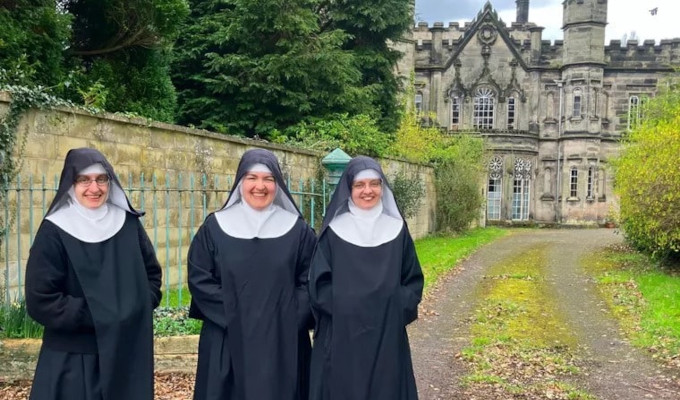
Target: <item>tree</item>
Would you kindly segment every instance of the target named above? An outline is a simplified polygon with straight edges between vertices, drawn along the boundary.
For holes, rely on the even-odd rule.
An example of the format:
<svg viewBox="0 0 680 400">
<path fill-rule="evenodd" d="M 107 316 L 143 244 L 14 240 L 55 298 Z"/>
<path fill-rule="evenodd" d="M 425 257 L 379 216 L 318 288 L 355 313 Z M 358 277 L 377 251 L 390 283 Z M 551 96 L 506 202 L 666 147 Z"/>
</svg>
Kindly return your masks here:
<svg viewBox="0 0 680 400">
<path fill-rule="evenodd" d="M 198 0 L 192 2 L 192 12 L 184 28 L 184 33 L 177 43 L 173 79 L 180 97 L 179 122 L 217 131 L 241 135 L 267 137 L 275 130 L 281 131 L 308 118 L 320 118 L 332 114 L 348 113 L 356 116 L 368 99 L 366 90 L 360 87 L 360 75 L 354 67 L 354 56 L 340 47 L 348 37 L 340 30 L 319 31 L 318 17 L 314 12 L 314 0 Z"/>
<path fill-rule="evenodd" d="M 176 95 L 170 76 L 170 49 L 179 32 L 179 26 L 190 10 L 185 0 L 65 0 L 60 5 L 73 16 L 72 40 L 69 55 L 82 67 L 71 75 L 74 84 L 68 94 L 75 98 L 75 90 L 82 92 L 99 85 L 107 98 L 103 106 L 107 111 L 131 112 L 154 119 L 173 123 L 176 105 Z"/>
<path fill-rule="evenodd" d="M 351 117 L 345 114 L 329 115 L 322 119 L 313 119 L 301 122 L 288 128 L 283 133 L 275 132 L 272 138 L 275 142 L 284 143 L 298 147 L 323 151 L 331 151 L 339 147 L 352 156 L 363 155 L 379 157 L 387 154 L 392 138 L 380 131 L 371 117 L 362 114 Z"/>
<path fill-rule="evenodd" d="M 319 15 L 323 16 L 322 25 L 324 29 L 339 29 L 350 36 L 350 40 L 344 43 L 344 48 L 355 54 L 356 66 L 361 72 L 363 86 L 370 91 L 371 96 L 370 100 L 374 110 L 373 114 L 378 121 L 378 125 L 384 132 L 391 133 L 395 132 L 399 125 L 400 111 L 399 99 L 400 83 L 394 72 L 396 63 L 401 56 L 399 52 L 390 48 L 389 43 L 401 40 L 411 25 L 413 14 L 413 2 L 409 0 L 324 0 L 319 6 Z"/>
<path fill-rule="evenodd" d="M 2 82 L 6 84 L 33 86 L 37 85 L 54 86 L 65 80 L 69 68 L 64 62 L 64 49 L 68 46 L 70 33 L 69 25 L 71 21 L 71 16 L 58 11 L 53 0 L 18 0 L 12 1 L 0 0 L 0 63 L 3 73 L 1 77 Z"/>
<path fill-rule="evenodd" d="M 87 105 L 96 105 L 105 110 L 131 112 L 163 121 L 173 121 L 176 97 L 169 75 L 170 48 L 178 32 L 178 25 L 188 13 L 188 6 L 185 0 L 22 0 L 10 1 L 0 0 L 0 24 L 3 28 L 0 34 L 0 59 L 4 68 L 0 83 L 51 87 L 54 94 Z"/>
<path fill-rule="evenodd" d="M 623 231 L 628 241 L 638 248 L 662 257 L 680 254 L 680 169 L 678 165 L 678 155 L 680 151 L 680 87 L 676 80 L 662 90 L 656 98 L 651 99 L 644 105 L 644 117 L 625 141 L 621 154 L 615 162 L 615 177 L 616 189 L 620 197 L 620 214 Z"/>
</svg>

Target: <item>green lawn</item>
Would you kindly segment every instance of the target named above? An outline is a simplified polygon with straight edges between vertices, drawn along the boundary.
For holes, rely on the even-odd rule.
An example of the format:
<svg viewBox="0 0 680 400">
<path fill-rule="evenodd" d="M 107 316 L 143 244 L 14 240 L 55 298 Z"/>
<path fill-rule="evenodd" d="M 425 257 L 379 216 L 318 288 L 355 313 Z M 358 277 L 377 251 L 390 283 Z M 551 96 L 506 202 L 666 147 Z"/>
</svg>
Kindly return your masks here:
<svg viewBox="0 0 680 400">
<path fill-rule="evenodd" d="M 466 258 L 481 246 L 507 234 L 510 231 L 492 227 L 486 228 L 477 228 L 457 236 L 433 236 L 420 239 L 415 241 L 416 250 L 425 278 L 425 287 L 426 289 L 436 282 L 444 274 L 450 270 L 460 261 Z"/>
<path fill-rule="evenodd" d="M 191 294 L 186 286 L 181 289 L 181 292 L 179 288 L 172 288 L 168 291 L 166 291 L 164 286 L 161 288 L 163 297 L 159 306 L 163 308 L 168 308 L 189 307 L 191 300 Z"/>
<path fill-rule="evenodd" d="M 655 358 L 658 358 L 669 364 L 680 367 L 680 312 L 680 274 L 676 267 L 675 271 L 663 268 L 649 258 L 626 247 L 617 246 L 591 256 L 583 261 L 586 270 L 596 277 L 600 291 L 634 345 L 649 350 Z"/>
</svg>

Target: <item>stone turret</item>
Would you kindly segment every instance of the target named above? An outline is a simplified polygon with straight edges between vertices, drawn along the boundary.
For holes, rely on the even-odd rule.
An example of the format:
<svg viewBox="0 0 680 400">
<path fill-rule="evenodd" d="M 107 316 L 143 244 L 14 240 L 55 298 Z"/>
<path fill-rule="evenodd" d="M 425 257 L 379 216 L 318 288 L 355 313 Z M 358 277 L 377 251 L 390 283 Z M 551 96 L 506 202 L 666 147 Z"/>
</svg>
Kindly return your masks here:
<svg viewBox="0 0 680 400">
<path fill-rule="evenodd" d="M 564 39 L 563 66 L 588 63 L 604 64 L 605 29 L 607 22 L 607 0 L 564 0 L 563 23 Z"/>
<path fill-rule="evenodd" d="M 605 53 L 605 29 L 607 21 L 607 0 L 563 0 L 563 23 L 564 39 L 562 77 L 565 101 L 563 133 L 594 134 L 601 131 L 600 119 L 602 118 L 598 105 L 601 101 L 602 84 L 604 79 Z"/>
<path fill-rule="evenodd" d="M 529 6 L 529 0 L 516 0 L 517 9 L 516 22 L 524 24 L 528 22 Z"/>
</svg>

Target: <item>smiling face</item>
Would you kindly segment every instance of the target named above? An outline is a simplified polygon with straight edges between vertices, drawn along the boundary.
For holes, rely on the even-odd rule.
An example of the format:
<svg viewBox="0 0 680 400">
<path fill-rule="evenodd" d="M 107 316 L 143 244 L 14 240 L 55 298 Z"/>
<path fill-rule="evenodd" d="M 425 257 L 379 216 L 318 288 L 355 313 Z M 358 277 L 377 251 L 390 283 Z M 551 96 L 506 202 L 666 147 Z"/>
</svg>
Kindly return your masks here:
<svg viewBox="0 0 680 400">
<path fill-rule="evenodd" d="M 372 208 L 377 205 L 381 198 L 382 194 L 382 183 L 380 179 L 374 178 L 368 178 L 366 179 L 355 180 L 352 185 L 352 190 L 351 197 L 354 204 L 361 209 L 367 210 Z"/>
<path fill-rule="evenodd" d="M 277 188 L 274 176 L 268 172 L 248 172 L 244 177 L 241 186 L 242 195 L 245 202 L 254 209 L 258 210 L 262 210 L 271 205 L 275 198 Z"/>
<path fill-rule="evenodd" d="M 110 182 L 109 177 L 105 174 L 92 173 L 90 174 L 78 175 L 74 183 L 74 191 L 76 200 L 84 207 L 91 209 L 96 209 L 103 205 L 106 201 L 108 197 Z"/>
</svg>

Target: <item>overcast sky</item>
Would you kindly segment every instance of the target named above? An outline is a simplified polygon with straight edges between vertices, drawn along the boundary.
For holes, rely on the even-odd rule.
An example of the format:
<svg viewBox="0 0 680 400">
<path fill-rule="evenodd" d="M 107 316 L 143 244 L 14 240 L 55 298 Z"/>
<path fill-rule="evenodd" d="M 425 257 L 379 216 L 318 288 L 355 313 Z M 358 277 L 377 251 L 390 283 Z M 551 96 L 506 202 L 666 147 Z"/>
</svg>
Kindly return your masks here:
<svg viewBox="0 0 680 400">
<path fill-rule="evenodd" d="M 680 13 L 680 0 L 610 0 L 608 4 L 608 23 L 606 31 L 606 43 L 613 39 L 620 39 L 634 31 L 640 41 L 647 39 L 654 39 L 658 43 L 660 39 L 680 38 L 680 24 L 678 20 Z M 443 22 L 447 25 L 451 21 L 463 22 L 472 20 L 485 5 L 486 0 L 416 0 L 416 21 Z M 562 19 L 562 6 L 563 0 L 530 0 L 529 21 L 545 28 L 542 38 L 548 40 L 563 39 L 563 34 L 561 29 Z M 499 14 L 502 20 L 508 25 L 516 19 L 516 7 L 515 0 L 492 0 L 491 4 Z M 651 15 L 650 10 L 654 8 L 658 10 L 656 15 Z"/>
</svg>

